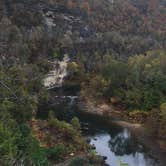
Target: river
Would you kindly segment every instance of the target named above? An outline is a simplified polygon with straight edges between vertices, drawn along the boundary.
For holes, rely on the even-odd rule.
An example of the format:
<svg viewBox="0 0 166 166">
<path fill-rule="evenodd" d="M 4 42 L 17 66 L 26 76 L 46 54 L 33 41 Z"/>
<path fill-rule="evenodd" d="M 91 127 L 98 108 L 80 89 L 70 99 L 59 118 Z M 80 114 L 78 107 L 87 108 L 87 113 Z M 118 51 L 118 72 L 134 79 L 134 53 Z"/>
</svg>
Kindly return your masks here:
<svg viewBox="0 0 166 166">
<path fill-rule="evenodd" d="M 97 154 L 108 157 L 107 158 L 106 163 L 110 165 L 111 166 L 119 166 L 120 162 L 128 164 L 130 166 L 157 166 L 157 162 L 151 157 L 148 155 L 148 151 L 137 139 L 130 131 L 129 129 L 122 127 L 119 126 L 110 122 L 110 120 L 106 118 L 79 112 L 77 115 L 79 118 L 81 122 L 83 130 L 83 135 L 90 139 L 91 140 L 90 144 L 94 146 L 95 146 Z"/>
<path fill-rule="evenodd" d="M 130 130 L 124 127 L 119 126 L 111 122 L 111 121 L 107 116 L 107 118 L 96 115 L 94 115 L 87 113 L 83 110 L 78 110 L 78 108 L 76 104 L 77 103 L 72 100 L 74 99 L 78 100 L 76 96 L 73 96 L 73 97 L 68 94 L 67 96 L 55 96 L 54 98 L 55 102 L 49 110 L 54 110 L 57 117 L 62 120 L 71 120 L 72 117 L 76 116 L 79 118 L 82 128 L 82 132 L 83 136 L 90 139 L 90 144 L 92 144 L 96 149 L 97 154 L 108 157 L 107 158 L 106 163 L 110 165 L 111 166 L 119 166 L 120 162 L 128 164 L 128 166 L 156 166 L 158 165 L 156 161 L 150 156 L 149 155 L 148 151 L 138 140 L 130 131 Z M 43 112 L 43 116 L 46 116 L 45 112 Z M 39 116 L 42 117 L 42 114 Z"/>
</svg>

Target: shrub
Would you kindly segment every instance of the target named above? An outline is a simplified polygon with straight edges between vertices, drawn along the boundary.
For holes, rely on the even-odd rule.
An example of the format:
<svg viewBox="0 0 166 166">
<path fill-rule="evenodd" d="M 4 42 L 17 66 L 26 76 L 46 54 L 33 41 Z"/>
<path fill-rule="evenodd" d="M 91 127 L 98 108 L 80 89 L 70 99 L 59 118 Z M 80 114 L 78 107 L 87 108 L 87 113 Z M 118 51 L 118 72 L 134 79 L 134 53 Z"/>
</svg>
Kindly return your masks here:
<svg viewBox="0 0 166 166">
<path fill-rule="evenodd" d="M 39 148 L 41 147 L 34 149 L 33 148 L 33 152 L 32 150 L 30 156 L 31 154 L 31 160 L 30 163 L 31 161 L 34 165 L 39 166 L 49 166 L 49 162 L 47 156 L 47 154 L 44 148 Z"/>
<path fill-rule="evenodd" d="M 77 129 L 75 130 L 80 131 L 81 128 L 79 120 L 77 117 L 74 117 L 71 121 L 71 123 L 74 129 Z"/>
<path fill-rule="evenodd" d="M 94 160 L 96 157 L 96 151 L 95 150 L 91 150 L 89 154 L 89 158 L 92 160 Z"/>
<path fill-rule="evenodd" d="M 159 137 L 164 139 L 165 141 L 166 137 L 166 103 L 162 103 L 160 107 L 160 117 L 159 132 Z"/>
<path fill-rule="evenodd" d="M 141 110 L 135 110 L 131 112 L 129 112 L 129 116 L 132 116 L 141 115 L 139 114 L 144 115 L 146 116 L 148 113 Z"/>
<path fill-rule="evenodd" d="M 87 163 L 89 163 L 88 160 L 82 157 L 77 157 L 73 159 L 69 165 L 70 166 L 80 166 L 78 165 L 83 166 L 89 166 L 91 165 Z"/>
<path fill-rule="evenodd" d="M 61 57 L 61 55 L 59 51 L 57 50 L 55 50 L 52 55 L 53 58 L 56 59 L 60 59 Z"/>
<path fill-rule="evenodd" d="M 166 123 L 166 103 L 162 103 L 160 106 L 160 112 L 161 110 L 160 114 L 163 121 L 164 120 Z"/>
<path fill-rule="evenodd" d="M 58 161 L 56 160 L 58 160 L 64 157 L 64 155 L 66 151 L 66 149 L 64 145 L 63 144 L 59 144 L 55 146 L 55 147 L 47 149 L 47 154 L 50 159 Z"/>
<path fill-rule="evenodd" d="M 49 119 L 48 123 L 50 127 L 57 127 L 59 123 L 58 119 L 54 118 L 50 119 Z"/>
<path fill-rule="evenodd" d="M 103 161 L 103 157 L 98 155 L 97 154 L 95 150 L 91 150 L 89 154 L 89 160 L 91 164 L 96 165 L 100 165 Z"/>
<path fill-rule="evenodd" d="M 129 112 L 130 121 L 131 120 L 133 120 L 140 123 L 144 123 L 147 118 L 148 114 L 149 113 L 141 110 L 135 110 L 131 112 Z"/>
<path fill-rule="evenodd" d="M 57 127 L 59 123 L 58 119 L 54 117 L 56 116 L 55 115 L 53 111 L 50 111 L 48 117 L 48 124 L 52 127 Z"/>
</svg>

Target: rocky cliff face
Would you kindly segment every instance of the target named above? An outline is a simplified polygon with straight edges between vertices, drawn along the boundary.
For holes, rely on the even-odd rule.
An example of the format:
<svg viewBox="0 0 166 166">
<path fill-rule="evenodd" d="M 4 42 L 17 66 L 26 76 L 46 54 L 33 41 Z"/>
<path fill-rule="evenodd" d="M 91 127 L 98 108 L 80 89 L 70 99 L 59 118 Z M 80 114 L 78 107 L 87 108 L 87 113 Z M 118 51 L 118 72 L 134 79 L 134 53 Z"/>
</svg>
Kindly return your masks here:
<svg viewBox="0 0 166 166">
<path fill-rule="evenodd" d="M 48 89 L 54 88 L 58 88 L 61 87 L 64 79 L 67 75 L 67 68 L 69 60 L 70 60 L 68 56 L 66 55 L 64 56 L 62 61 L 57 60 L 53 62 L 53 70 L 51 70 L 44 80 L 44 86 Z"/>
</svg>

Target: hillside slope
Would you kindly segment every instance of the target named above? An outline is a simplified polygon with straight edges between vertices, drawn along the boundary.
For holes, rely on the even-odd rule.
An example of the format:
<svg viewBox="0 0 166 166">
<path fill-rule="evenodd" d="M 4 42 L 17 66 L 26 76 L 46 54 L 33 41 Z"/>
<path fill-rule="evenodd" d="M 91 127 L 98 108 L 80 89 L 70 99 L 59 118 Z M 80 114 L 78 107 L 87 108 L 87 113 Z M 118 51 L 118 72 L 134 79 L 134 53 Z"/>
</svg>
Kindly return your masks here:
<svg viewBox="0 0 166 166">
<path fill-rule="evenodd" d="M 64 53 L 65 52 L 75 56 L 82 52 L 88 56 L 95 53 L 97 51 L 103 53 L 110 52 L 118 56 L 129 56 L 138 53 L 143 53 L 150 49 L 155 49 L 164 47 L 166 30 L 166 19 L 165 21 L 166 14 L 164 1 L 154 0 L 148 1 L 149 3 L 145 0 L 140 1 L 130 0 L 125 1 L 121 0 L 112 1 L 102 0 L 81 1 L 53 0 L 27 0 L 29 1 L 21 0 L 1 0 L 0 11 L 0 25 L 1 32 L 6 33 L 9 22 L 13 26 L 17 27 L 17 31 L 27 45 L 26 46 L 30 53 L 30 60 L 37 58 L 39 56 L 51 56 L 55 51 Z M 6 45 L 3 40 L 8 40 L 1 36 L 0 41 L 2 47 Z M 5 19 L 9 19 L 6 23 Z M 18 45 L 17 48 L 22 46 Z"/>
</svg>

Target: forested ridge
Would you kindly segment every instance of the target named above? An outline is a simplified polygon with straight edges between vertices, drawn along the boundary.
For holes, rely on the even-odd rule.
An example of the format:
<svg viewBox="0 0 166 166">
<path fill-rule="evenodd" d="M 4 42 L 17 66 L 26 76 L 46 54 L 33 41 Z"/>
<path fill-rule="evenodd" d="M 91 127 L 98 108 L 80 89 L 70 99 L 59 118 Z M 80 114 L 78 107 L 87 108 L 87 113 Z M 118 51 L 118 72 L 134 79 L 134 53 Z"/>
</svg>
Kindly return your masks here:
<svg viewBox="0 0 166 166">
<path fill-rule="evenodd" d="M 52 110 L 44 110 L 48 116 L 45 120 L 36 116 L 42 110 L 49 107 L 51 95 L 47 89 L 43 86 L 43 80 L 53 67 L 52 62 L 56 60 L 62 60 L 64 55 L 68 55 L 70 59 L 67 70 L 68 74 L 64 82 L 64 86 L 69 87 L 77 87 L 79 90 L 79 97 L 84 101 L 89 100 L 97 102 L 105 102 L 126 111 L 124 114 L 135 119 L 141 115 L 146 122 L 144 124 L 152 137 L 162 140 L 163 147 L 165 147 L 166 131 L 166 19 L 166 2 L 163 0 L 102 0 L 0 0 L 0 165 L 4 166 L 17 165 L 33 165 L 37 166 L 42 165 L 52 165 L 69 159 L 76 153 L 83 155 L 88 151 L 89 155 L 85 162 L 97 165 L 100 160 L 95 158 L 95 154 L 90 149 L 81 135 L 81 128 L 78 118 L 74 117 L 68 122 L 59 120 Z M 78 161 L 72 161 L 73 165 Z"/>
</svg>

